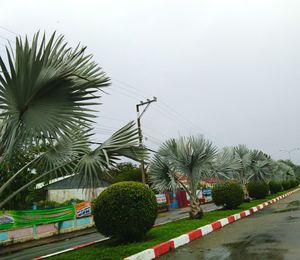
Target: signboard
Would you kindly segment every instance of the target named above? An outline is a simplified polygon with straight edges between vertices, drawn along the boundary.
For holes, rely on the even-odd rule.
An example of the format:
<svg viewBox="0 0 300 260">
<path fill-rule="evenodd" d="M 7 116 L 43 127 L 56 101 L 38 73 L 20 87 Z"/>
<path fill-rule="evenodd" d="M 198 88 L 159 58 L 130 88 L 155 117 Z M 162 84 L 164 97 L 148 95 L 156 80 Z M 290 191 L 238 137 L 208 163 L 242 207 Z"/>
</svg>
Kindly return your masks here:
<svg viewBox="0 0 300 260">
<path fill-rule="evenodd" d="M 74 218 L 75 214 L 75 209 L 73 205 L 69 205 L 69 206 L 51 209 L 35 210 L 28 210 L 10 211 L 6 211 L 0 212 L 0 230 L 14 228 L 30 226 L 34 225 L 51 223 L 56 222 L 67 220 Z"/>
<path fill-rule="evenodd" d="M 75 205 L 76 217 L 77 218 L 79 218 L 89 216 L 91 215 L 91 202 L 87 201 L 81 203 L 79 203 Z"/>
<path fill-rule="evenodd" d="M 203 196 L 211 196 L 212 194 L 212 189 L 210 188 L 204 188 L 202 191 Z"/>
<path fill-rule="evenodd" d="M 166 195 L 164 194 L 156 194 L 155 197 L 156 195 L 156 200 L 159 205 L 162 204 L 166 204 L 167 202 Z"/>
</svg>

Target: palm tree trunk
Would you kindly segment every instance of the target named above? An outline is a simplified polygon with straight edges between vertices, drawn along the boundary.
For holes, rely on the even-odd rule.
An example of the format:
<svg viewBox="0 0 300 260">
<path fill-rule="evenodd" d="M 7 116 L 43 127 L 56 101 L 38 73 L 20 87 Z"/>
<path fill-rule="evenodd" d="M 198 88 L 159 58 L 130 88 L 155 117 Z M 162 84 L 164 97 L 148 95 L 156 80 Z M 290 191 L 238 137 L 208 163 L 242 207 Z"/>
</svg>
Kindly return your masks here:
<svg viewBox="0 0 300 260">
<path fill-rule="evenodd" d="M 250 198 L 248 190 L 246 184 L 242 184 L 242 188 L 244 193 L 244 200 L 247 200 L 245 201 L 250 200 Z"/>
<path fill-rule="evenodd" d="M 190 217 L 192 219 L 199 219 L 203 217 L 203 211 L 200 205 L 200 199 L 199 201 L 198 197 L 192 196 L 190 198 L 190 208 L 191 206 Z"/>
</svg>

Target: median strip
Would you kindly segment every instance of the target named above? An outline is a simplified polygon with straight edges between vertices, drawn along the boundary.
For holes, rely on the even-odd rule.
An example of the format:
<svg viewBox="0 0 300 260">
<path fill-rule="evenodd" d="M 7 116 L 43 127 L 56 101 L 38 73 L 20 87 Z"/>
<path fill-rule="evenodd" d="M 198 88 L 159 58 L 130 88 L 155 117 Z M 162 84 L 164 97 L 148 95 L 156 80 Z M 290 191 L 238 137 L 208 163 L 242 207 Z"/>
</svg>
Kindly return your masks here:
<svg viewBox="0 0 300 260">
<path fill-rule="evenodd" d="M 212 223 L 191 231 L 187 233 L 175 238 L 165 242 L 161 243 L 150 248 L 133 255 L 125 258 L 124 260 L 147 260 L 154 259 L 172 250 L 191 242 L 196 239 L 204 236 L 227 225 L 240 219 L 244 218 L 257 212 L 261 210 L 265 207 L 291 195 L 292 194 L 300 190 L 299 188 L 263 203 L 249 209 L 241 212 L 216 221 Z"/>
</svg>

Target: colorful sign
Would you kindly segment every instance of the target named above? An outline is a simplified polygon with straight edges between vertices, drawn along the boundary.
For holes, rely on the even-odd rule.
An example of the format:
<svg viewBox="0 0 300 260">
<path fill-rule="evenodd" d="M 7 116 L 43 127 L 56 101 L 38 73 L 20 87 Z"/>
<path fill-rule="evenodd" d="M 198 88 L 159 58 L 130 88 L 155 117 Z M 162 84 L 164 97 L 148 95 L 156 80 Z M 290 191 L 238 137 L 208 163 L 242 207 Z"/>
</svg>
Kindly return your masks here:
<svg viewBox="0 0 300 260">
<path fill-rule="evenodd" d="M 167 202 L 166 195 L 164 194 L 158 194 L 154 195 L 156 196 L 157 203 L 160 204 L 166 204 Z"/>
<path fill-rule="evenodd" d="M 77 218 L 79 218 L 89 216 L 91 215 L 91 202 L 87 201 L 81 203 L 79 203 L 75 205 L 76 217 Z"/>
<path fill-rule="evenodd" d="M 210 188 L 205 188 L 202 190 L 203 196 L 211 196 L 212 194 L 212 189 Z"/>
<path fill-rule="evenodd" d="M 69 206 L 51 209 L 37 210 L 30 210 L 10 211 L 6 211 L 0 212 L 0 230 L 6 229 L 23 227 L 42 224 L 45 224 L 67 220 L 74 218 L 75 214 L 75 209 L 73 205 Z"/>
</svg>

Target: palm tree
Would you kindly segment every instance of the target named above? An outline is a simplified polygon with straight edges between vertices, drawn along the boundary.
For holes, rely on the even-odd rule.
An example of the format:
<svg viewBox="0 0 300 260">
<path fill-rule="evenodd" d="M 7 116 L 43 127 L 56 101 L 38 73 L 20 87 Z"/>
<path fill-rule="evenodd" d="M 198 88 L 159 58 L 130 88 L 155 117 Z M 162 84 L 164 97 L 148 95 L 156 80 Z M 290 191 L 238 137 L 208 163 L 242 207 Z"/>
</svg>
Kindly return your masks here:
<svg viewBox="0 0 300 260">
<path fill-rule="evenodd" d="M 10 179 L 0 186 L 0 194 L 24 169 L 39 164 L 44 165 L 44 172 L 37 175 L 35 179 L 12 194 L 5 200 L 0 203 L 0 208 L 11 198 L 20 191 L 49 174 L 60 174 L 71 173 L 80 174 L 83 182 L 91 182 L 116 164 L 117 160 L 122 156 L 138 160 L 145 156 L 145 149 L 139 146 L 138 139 L 138 130 L 134 123 L 130 122 L 93 150 L 90 146 L 90 137 L 93 133 L 91 125 L 96 112 L 89 107 L 99 104 L 99 92 L 110 85 L 110 80 L 96 63 L 92 61 L 92 55 L 85 55 L 86 48 L 78 46 L 73 50 L 66 45 L 63 36 L 57 36 L 54 32 L 47 43 L 45 35 L 39 41 L 39 33 L 36 33 L 30 44 L 28 39 L 16 38 L 15 50 L 11 47 L 6 48 L 6 61 L 0 56 L 0 162 L 7 160 L 15 150 L 28 150 L 43 145 L 49 148 L 44 152 L 38 151 L 33 160 L 29 161 L 22 169 L 12 175 Z"/>
<path fill-rule="evenodd" d="M 247 186 L 250 180 L 267 182 L 271 177 L 273 169 L 273 162 L 271 157 L 262 152 L 258 150 L 252 150 L 248 149 L 245 145 L 239 145 L 232 148 L 235 157 L 239 160 L 240 164 L 240 168 L 235 172 L 233 178 L 239 181 L 243 188 L 245 194 L 245 198 L 249 198 Z"/>
<path fill-rule="evenodd" d="M 291 166 L 287 164 L 282 161 L 275 161 L 274 164 L 272 179 L 278 181 L 282 182 L 283 181 L 287 181 L 291 179 L 291 178 L 295 178 L 295 174 L 292 167 Z"/>
<path fill-rule="evenodd" d="M 213 165 L 211 173 L 211 177 L 212 176 L 216 178 L 228 180 L 229 179 L 235 179 L 237 174 L 241 167 L 241 163 L 239 159 L 234 153 L 233 149 L 225 147 L 219 152 L 218 153 L 214 161 L 213 160 Z"/>
<path fill-rule="evenodd" d="M 190 205 L 191 209 L 190 214 L 190 218 L 202 218 L 203 212 L 197 194 L 197 189 L 201 178 L 205 176 L 211 170 L 217 151 L 216 147 L 210 142 L 201 137 L 182 137 L 178 139 L 171 139 L 165 142 L 161 147 L 150 163 L 149 170 L 149 179 L 155 189 L 160 192 L 168 191 L 176 187 L 180 187 L 184 189 L 190 197 Z M 187 182 L 186 183 L 182 181 L 182 176 L 186 177 Z"/>
<path fill-rule="evenodd" d="M 271 178 L 273 167 L 273 162 L 270 156 L 267 155 L 261 151 L 257 150 L 253 150 L 252 152 L 251 150 L 251 164 L 250 166 L 251 172 L 249 175 L 248 180 L 261 181 L 267 183 Z"/>
</svg>

